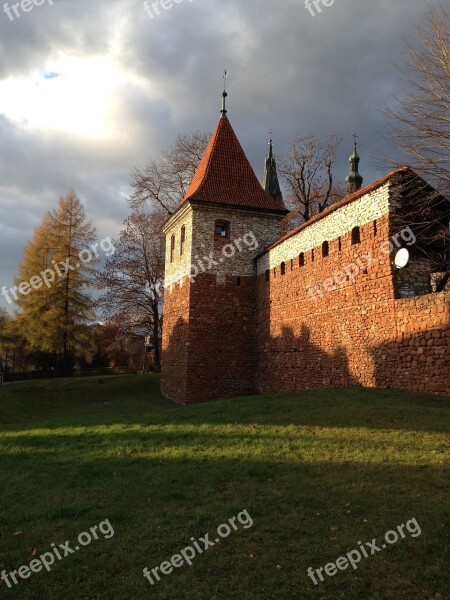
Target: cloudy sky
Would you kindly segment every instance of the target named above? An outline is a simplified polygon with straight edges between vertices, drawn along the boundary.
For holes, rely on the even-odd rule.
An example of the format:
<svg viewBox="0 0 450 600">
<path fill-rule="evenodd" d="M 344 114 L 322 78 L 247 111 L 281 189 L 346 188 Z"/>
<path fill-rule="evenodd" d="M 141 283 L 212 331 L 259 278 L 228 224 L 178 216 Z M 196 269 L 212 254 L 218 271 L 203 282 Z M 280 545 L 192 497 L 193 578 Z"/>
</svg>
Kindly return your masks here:
<svg viewBox="0 0 450 600">
<path fill-rule="evenodd" d="M 355 129 L 359 135 L 361 171 L 367 184 L 385 173 L 374 157 L 392 150 L 386 140 L 388 126 L 380 110 L 384 102 L 392 103 L 392 94 L 400 94 L 400 79 L 395 64 L 403 61 L 402 37 L 411 36 L 425 10 L 424 0 L 336 0 L 313 16 L 301 0 L 178 0 L 169 9 L 158 5 L 146 12 L 143 0 L 39 0 L 42 4 L 24 12 L 19 5 L 18 16 L 0 1 L 0 285 L 11 286 L 26 243 L 46 212 L 56 204 L 58 198 L 74 187 L 101 237 L 116 235 L 126 214 L 131 167 L 141 165 L 172 144 L 179 132 L 212 131 L 219 115 L 222 75 L 225 68 L 231 73 L 228 81 L 228 116 L 259 178 L 261 176 L 269 131 L 272 129 L 277 154 L 286 152 L 295 131 L 322 137 L 333 131 L 346 137 L 338 157 L 337 173 L 342 182 L 349 171 L 347 162 Z M 162 0 L 163 6 L 170 6 L 170 0 Z"/>
</svg>

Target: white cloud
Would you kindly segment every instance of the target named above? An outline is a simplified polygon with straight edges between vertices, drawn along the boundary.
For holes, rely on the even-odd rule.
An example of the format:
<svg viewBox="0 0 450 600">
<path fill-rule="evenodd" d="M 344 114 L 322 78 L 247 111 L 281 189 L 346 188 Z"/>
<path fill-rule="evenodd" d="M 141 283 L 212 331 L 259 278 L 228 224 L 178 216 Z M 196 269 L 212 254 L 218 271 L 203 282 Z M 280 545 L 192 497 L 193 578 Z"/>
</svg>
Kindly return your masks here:
<svg viewBox="0 0 450 600">
<path fill-rule="evenodd" d="M 362 173 L 367 183 L 381 175 L 379 166 L 370 163 L 369 154 L 388 147 L 382 136 L 388 129 L 378 109 L 400 82 L 393 62 L 401 62 L 401 36 L 407 36 L 424 11 L 423 0 L 379 0 L 373 3 L 341 0 L 312 19 L 301 0 L 285 0 L 277 4 L 270 0 L 198 0 L 177 4 L 154 19 L 148 19 L 141 0 L 58 0 L 54 5 L 37 8 L 11 23 L 4 13 L 0 14 L 0 286 L 12 280 L 22 256 L 22 248 L 43 216 L 72 187 L 78 192 L 101 236 L 114 235 L 126 214 L 130 170 L 174 143 L 177 133 L 212 129 L 219 113 L 223 69 L 230 70 L 228 107 L 230 119 L 257 173 L 261 174 L 269 129 L 273 129 L 277 153 L 285 152 L 295 131 L 325 135 L 332 130 L 347 136 L 358 130 Z M 347 176 L 351 137 L 336 164 L 341 181 Z"/>
</svg>

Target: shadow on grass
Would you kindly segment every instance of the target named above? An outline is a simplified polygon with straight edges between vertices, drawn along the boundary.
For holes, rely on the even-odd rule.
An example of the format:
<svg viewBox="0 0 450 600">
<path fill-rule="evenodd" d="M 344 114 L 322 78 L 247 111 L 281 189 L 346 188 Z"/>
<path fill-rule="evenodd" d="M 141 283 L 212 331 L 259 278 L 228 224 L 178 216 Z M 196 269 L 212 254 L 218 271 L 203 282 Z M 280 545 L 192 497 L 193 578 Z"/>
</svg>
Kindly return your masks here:
<svg viewBox="0 0 450 600">
<path fill-rule="evenodd" d="M 135 425 L 171 424 L 214 425 L 254 424 L 264 426 L 295 426 L 338 428 L 364 428 L 378 430 L 392 430 L 426 432 L 444 432 L 450 430 L 450 398 L 431 394 L 360 388 L 339 388 L 220 400 L 185 408 L 173 404 L 162 397 L 159 391 L 159 377 L 109 380 L 106 385 L 95 385 L 91 382 L 79 381 L 64 382 L 64 386 L 52 386 L 44 383 L 31 387 L 18 387 L 6 393 L 0 389 L 0 424 L 8 432 L 32 430 L 36 425 L 54 428 L 66 426 Z"/>
<path fill-rule="evenodd" d="M 207 453 L 215 438 L 201 451 L 202 439 L 185 440 L 185 446 L 197 446 L 198 456 L 149 458 L 140 456 L 137 440 L 134 455 L 131 436 L 119 449 L 113 443 L 99 454 L 94 445 L 58 455 L 61 439 L 52 437 L 45 439 L 52 453 L 37 456 L 39 462 L 33 465 L 26 457 L 2 456 L 2 474 L 10 484 L 2 492 L 0 564 L 9 571 L 29 561 L 30 547 L 46 551 L 52 542 L 63 542 L 108 517 L 116 531 L 113 539 L 99 541 L 57 565 L 51 574 L 41 574 L 19 584 L 21 599 L 137 598 L 152 597 L 164 599 L 230 598 L 247 599 L 333 598 L 344 599 L 396 598 L 423 599 L 445 590 L 448 574 L 441 572 L 446 557 L 444 528 L 450 524 L 443 467 L 430 465 L 402 466 L 353 460 L 331 463 L 314 462 L 314 452 L 294 460 L 258 460 L 212 457 Z M 155 567 L 207 531 L 214 533 L 216 527 L 245 508 L 255 521 L 252 529 L 240 530 L 197 559 L 193 567 L 178 570 L 151 589 L 141 575 L 144 566 Z M 357 547 L 357 542 L 383 538 L 385 532 L 415 517 L 423 532 L 416 540 L 409 537 L 360 565 L 358 571 L 344 571 L 316 589 L 306 575 L 308 566 L 320 567 Z M 24 531 L 24 536 L 13 537 L 13 531 Z"/>
</svg>

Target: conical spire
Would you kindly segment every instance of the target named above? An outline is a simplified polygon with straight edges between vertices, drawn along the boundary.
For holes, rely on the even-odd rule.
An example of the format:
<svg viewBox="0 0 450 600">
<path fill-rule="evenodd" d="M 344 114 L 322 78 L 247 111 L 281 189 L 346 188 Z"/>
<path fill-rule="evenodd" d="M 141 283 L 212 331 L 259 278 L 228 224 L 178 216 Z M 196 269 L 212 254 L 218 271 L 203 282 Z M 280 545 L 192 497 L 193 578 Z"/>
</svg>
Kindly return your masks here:
<svg viewBox="0 0 450 600">
<path fill-rule="evenodd" d="M 224 77 L 224 85 L 221 117 L 218 122 L 188 189 L 180 205 L 186 202 L 204 202 L 210 204 L 220 204 L 265 210 L 284 214 L 288 212 L 282 201 L 281 190 L 277 201 L 262 188 L 226 115 L 226 81 L 228 74 L 225 70 Z M 276 184 L 278 185 L 275 163 L 271 145 L 267 164 L 273 164 Z M 273 169 L 271 177 L 273 181 Z"/>
<path fill-rule="evenodd" d="M 270 197 L 276 201 L 282 203 L 283 199 L 277 173 L 276 161 L 273 155 L 273 141 L 270 137 L 269 144 L 269 153 L 265 161 L 265 166 L 262 184 L 263 187 Z"/>
<path fill-rule="evenodd" d="M 352 154 L 349 159 L 351 166 L 351 171 L 346 179 L 347 193 L 351 194 L 361 189 L 363 181 L 363 179 L 359 172 L 359 168 L 360 158 L 357 152 L 356 133 L 354 136 L 354 149 Z"/>
<path fill-rule="evenodd" d="M 193 179 L 181 204 L 188 201 L 228 205 L 272 211 L 285 214 L 288 212 L 282 201 L 275 201 L 263 188 L 259 182 L 237 138 L 228 118 L 219 118 L 219 120 Z"/>
</svg>

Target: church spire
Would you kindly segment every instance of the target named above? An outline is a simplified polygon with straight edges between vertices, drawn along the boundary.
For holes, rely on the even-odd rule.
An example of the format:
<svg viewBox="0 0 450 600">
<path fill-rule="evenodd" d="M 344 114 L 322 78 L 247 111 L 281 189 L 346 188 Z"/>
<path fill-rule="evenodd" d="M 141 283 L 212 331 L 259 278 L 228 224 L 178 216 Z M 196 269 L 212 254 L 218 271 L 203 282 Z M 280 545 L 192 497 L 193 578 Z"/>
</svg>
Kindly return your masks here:
<svg viewBox="0 0 450 600">
<path fill-rule="evenodd" d="M 262 185 L 266 192 L 276 201 L 282 203 L 283 199 L 277 173 L 276 161 L 273 155 L 273 142 L 272 137 L 270 137 L 269 144 L 269 152 L 266 158 L 265 163 L 264 175 L 263 176 Z"/>
<path fill-rule="evenodd" d="M 361 189 L 363 181 L 363 179 L 359 172 L 359 168 L 360 158 L 357 152 L 357 145 L 356 140 L 358 136 L 354 133 L 354 149 L 352 154 L 349 159 L 351 166 L 351 171 L 349 175 L 346 179 L 347 194 L 351 194 Z"/>
</svg>

